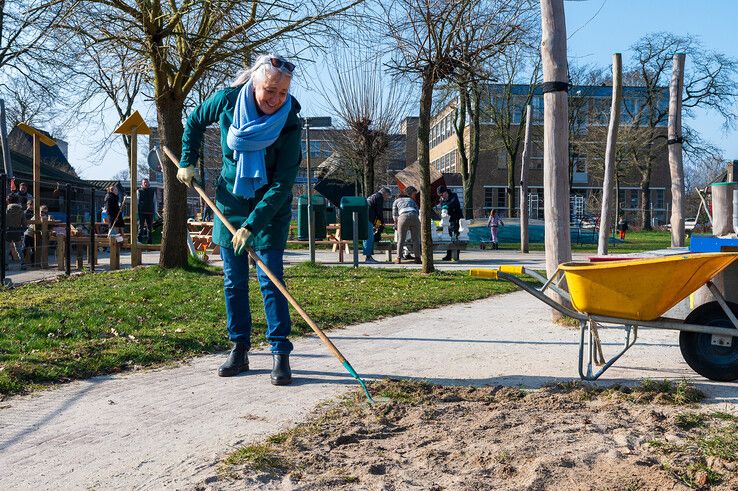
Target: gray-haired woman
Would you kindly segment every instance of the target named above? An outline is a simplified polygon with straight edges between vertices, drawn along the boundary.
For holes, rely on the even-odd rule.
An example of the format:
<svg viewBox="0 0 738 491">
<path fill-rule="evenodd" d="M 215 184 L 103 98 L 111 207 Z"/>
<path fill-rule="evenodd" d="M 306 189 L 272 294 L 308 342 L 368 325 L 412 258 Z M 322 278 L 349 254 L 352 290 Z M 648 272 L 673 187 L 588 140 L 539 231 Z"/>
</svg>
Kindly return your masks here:
<svg viewBox="0 0 738 491">
<path fill-rule="evenodd" d="M 288 93 L 295 66 L 278 55 L 259 56 L 251 68 L 238 76 L 230 88 L 223 89 L 206 100 L 189 115 L 183 134 L 181 160 L 177 178 L 189 186 L 195 174 L 194 168 L 206 128 L 215 123 L 220 124 L 223 167 L 216 188 L 216 205 L 238 231 L 233 237 L 219 219 L 214 220 L 213 241 L 219 245 L 224 263 L 224 289 L 229 339 L 234 343 L 228 359 L 219 369 L 219 376 L 232 376 L 249 369 L 248 353 L 252 326 L 248 290 L 248 257 L 243 252 L 246 245 L 251 246 L 270 270 L 282 281 L 283 273 L 283 255 L 288 235 L 291 216 L 292 189 L 301 159 L 299 112 L 300 104 Z M 287 299 L 258 267 L 257 274 L 263 298 L 267 322 L 266 338 L 270 343 L 274 362 L 270 380 L 276 385 L 286 385 L 292 382 L 288 357 L 293 347 L 288 338 L 291 328 Z"/>
<path fill-rule="evenodd" d="M 420 228 L 419 209 L 417 203 L 413 198 L 417 192 L 415 188 L 408 185 L 393 203 L 393 218 L 398 237 L 397 242 L 397 257 L 396 261 L 399 265 L 402 261 L 402 252 L 406 241 L 406 237 L 409 232 L 414 254 L 414 259 L 415 263 L 421 263 Z"/>
</svg>

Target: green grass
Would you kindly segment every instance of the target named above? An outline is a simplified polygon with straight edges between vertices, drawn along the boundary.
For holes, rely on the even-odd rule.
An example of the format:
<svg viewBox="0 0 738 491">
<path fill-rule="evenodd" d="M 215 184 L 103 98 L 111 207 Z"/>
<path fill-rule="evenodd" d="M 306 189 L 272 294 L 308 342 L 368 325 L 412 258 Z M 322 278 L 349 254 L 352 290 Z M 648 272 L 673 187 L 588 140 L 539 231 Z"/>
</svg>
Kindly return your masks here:
<svg viewBox="0 0 738 491">
<path fill-rule="evenodd" d="M 727 473 L 731 472 L 738 460 L 738 425 L 734 422 L 738 419 L 730 414 L 719 412 L 700 413 L 684 412 L 676 415 L 673 421 L 675 426 L 684 432 L 683 438 L 678 442 L 670 442 L 660 438 L 653 439 L 648 442 L 649 447 L 662 456 L 660 465 L 677 480 L 692 488 L 701 489 L 721 483 Z"/>
<path fill-rule="evenodd" d="M 671 244 L 671 237 L 669 231 L 640 231 L 636 232 L 627 232 L 624 243 L 610 243 L 607 251 L 611 254 L 640 252 L 668 248 Z M 580 244 L 572 243 L 572 252 L 597 252 L 597 244 Z M 500 245 L 500 249 L 507 250 L 520 250 L 520 243 L 505 243 Z M 544 243 L 531 243 L 528 248 L 532 251 L 544 251 Z"/>
<path fill-rule="evenodd" d="M 699 427 L 705 426 L 706 422 L 706 418 L 704 414 L 693 412 L 685 412 L 677 415 L 674 422 L 677 427 L 683 430 L 688 430 Z"/>
<path fill-rule="evenodd" d="M 697 439 L 697 443 L 699 447 L 706 456 L 710 456 L 717 457 L 730 462 L 738 462 L 738 425 L 732 424 L 728 429 L 721 431 L 714 431 Z"/>
<path fill-rule="evenodd" d="M 669 380 L 655 381 L 651 379 L 642 379 L 639 385 L 631 387 L 619 385 L 607 386 L 601 386 L 579 381 L 571 381 L 554 383 L 549 386 L 555 391 L 570 394 L 578 400 L 583 401 L 589 401 L 597 398 L 622 400 L 638 403 L 659 403 L 680 406 L 688 406 L 699 402 L 705 397 L 702 393 L 686 380 L 675 382 Z M 693 412 L 694 416 L 682 416 L 684 426 L 696 422 L 700 415 Z"/>
<path fill-rule="evenodd" d="M 240 465 L 247 465 L 254 470 L 265 472 L 283 472 L 289 469 L 290 465 L 279 454 L 275 452 L 271 444 L 260 444 L 262 443 L 245 446 L 232 453 L 225 459 L 224 463 L 229 466 Z"/>
<path fill-rule="evenodd" d="M 0 394 L 20 393 L 45 385 L 120 371 L 139 366 L 154 365 L 222 350 L 229 346 L 225 329 L 225 310 L 222 289 L 223 280 L 217 271 L 199 266 L 185 269 L 165 270 L 155 267 L 68 278 L 53 282 L 28 285 L 12 290 L 0 290 L 0 390 Z M 473 278 L 460 272 L 437 272 L 429 275 L 401 270 L 318 266 L 305 264 L 286 269 L 286 282 L 291 293 L 323 330 L 401 314 L 441 305 L 474 300 L 515 289 L 510 283 Z M 254 344 L 264 341 L 265 321 L 260 293 L 256 281 L 251 278 L 250 300 L 254 326 L 252 335 Z M 292 310 L 293 336 L 313 332 L 298 314 Z"/>
</svg>

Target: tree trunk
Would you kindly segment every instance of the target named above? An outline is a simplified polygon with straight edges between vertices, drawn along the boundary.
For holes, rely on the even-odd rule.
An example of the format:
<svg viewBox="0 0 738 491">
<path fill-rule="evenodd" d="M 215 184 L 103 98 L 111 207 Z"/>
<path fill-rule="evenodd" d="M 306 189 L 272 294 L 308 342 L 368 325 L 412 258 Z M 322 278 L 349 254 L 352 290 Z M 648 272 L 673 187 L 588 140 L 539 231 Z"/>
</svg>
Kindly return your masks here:
<svg viewBox="0 0 738 491">
<path fill-rule="evenodd" d="M 507 187 L 506 191 L 507 197 L 507 214 L 510 219 L 515 216 L 515 205 L 514 201 L 515 193 L 514 195 L 515 179 L 514 169 L 515 163 L 514 156 L 508 156 L 507 175 Z"/>
<path fill-rule="evenodd" d="M 164 268 L 183 267 L 187 265 L 188 253 L 186 245 L 187 193 L 187 188 L 176 179 L 177 169 L 162 152 L 163 163 L 162 167 L 164 179 L 164 202 L 162 240 L 159 265 Z M 183 131 L 182 115 L 183 111 L 183 101 L 169 95 L 165 94 L 157 98 L 158 129 L 161 145 L 167 147 L 176 155 L 181 155 L 181 142 Z"/>
<path fill-rule="evenodd" d="M 532 115 L 532 107 L 529 103 L 526 108 L 526 113 L 525 132 L 522 157 L 521 162 L 520 197 L 520 231 L 521 253 L 529 253 L 529 219 L 527 202 L 528 200 L 528 178 L 530 163 L 531 143 L 532 123 L 531 125 Z"/>
<path fill-rule="evenodd" d="M 598 250 L 598 255 L 607 255 L 610 228 L 611 224 L 610 220 L 613 201 L 617 202 L 617 197 L 612 198 L 615 176 L 615 161 L 617 138 L 619 124 L 622 95 L 622 66 L 620 53 L 614 53 L 613 58 L 613 82 L 610 119 L 609 123 L 605 156 L 605 167 L 602 198 Z"/>
<path fill-rule="evenodd" d="M 544 82 L 562 84 L 553 91 L 544 93 L 544 202 L 546 267 L 548 275 L 553 276 L 559 264 L 571 260 L 569 215 L 568 142 L 568 95 L 564 88 L 568 81 L 567 68 L 566 31 L 563 0 L 541 0 L 542 32 L 541 55 L 543 68 Z M 553 319 L 562 317 L 558 311 L 552 310 Z M 555 299 L 562 301 L 557 295 L 553 294 Z"/>
<path fill-rule="evenodd" d="M 620 214 L 622 205 L 620 201 L 620 180 L 619 176 L 616 170 L 615 177 L 615 212 L 614 223 L 619 223 Z"/>
<path fill-rule="evenodd" d="M 363 136 L 364 142 L 364 184 L 365 192 L 367 196 L 371 195 L 375 190 L 375 179 L 374 170 L 375 162 L 374 153 L 372 147 L 372 138 L 371 133 Z"/>
<path fill-rule="evenodd" d="M 467 151 L 464 132 L 466 127 L 467 115 L 468 86 L 463 82 L 459 84 L 459 100 L 457 110 L 457 117 L 454 126 L 456 137 L 458 156 L 458 169 L 462 179 L 464 204 L 468 213 L 468 204 L 471 199 L 472 188 L 469 183 L 469 172 L 470 166 L 469 159 L 470 157 Z M 473 128 L 470 128 L 470 144 L 472 135 Z"/>
<path fill-rule="evenodd" d="M 668 138 L 669 162 L 671 177 L 672 208 L 671 219 L 671 247 L 683 247 L 685 242 L 684 201 L 684 175 L 682 149 L 682 127 L 681 123 L 682 111 L 682 97 L 684 73 L 685 53 L 678 53 L 673 56 L 673 71 L 670 86 L 670 94 L 668 124 Z"/>
<path fill-rule="evenodd" d="M 433 258 L 433 245 L 431 233 L 431 206 L 433 197 L 431 194 L 429 144 L 433 88 L 432 70 L 428 67 L 423 74 L 421 91 L 418 130 L 418 159 L 421 176 L 421 186 L 420 190 L 421 202 L 420 210 L 421 228 L 422 262 L 422 273 L 430 273 L 434 271 Z"/>
<path fill-rule="evenodd" d="M 479 158 L 480 148 L 481 122 L 480 117 L 481 107 L 481 96 L 478 88 L 475 83 L 470 100 L 472 107 L 470 113 L 472 121 L 470 135 L 470 154 L 468 164 L 468 176 L 464 188 L 466 215 L 464 216 L 468 219 L 474 218 L 473 214 L 474 208 L 473 191 L 475 183 Z"/>
<path fill-rule="evenodd" d="M 650 180 L 651 174 L 650 171 L 642 178 L 639 191 L 641 208 L 641 228 L 644 230 L 652 230 L 651 221 L 651 212 L 650 205 L 651 201 L 650 196 Z"/>
</svg>

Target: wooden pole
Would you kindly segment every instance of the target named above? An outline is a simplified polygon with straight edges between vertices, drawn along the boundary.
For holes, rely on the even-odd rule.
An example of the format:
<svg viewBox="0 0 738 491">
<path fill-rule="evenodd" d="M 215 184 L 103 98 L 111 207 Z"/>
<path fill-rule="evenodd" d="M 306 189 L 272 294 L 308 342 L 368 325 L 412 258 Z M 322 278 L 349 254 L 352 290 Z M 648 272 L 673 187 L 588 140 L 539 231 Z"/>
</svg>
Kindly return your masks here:
<svg viewBox="0 0 738 491">
<path fill-rule="evenodd" d="M 141 251 L 138 245 L 138 224 L 137 220 L 138 216 L 137 203 L 137 134 L 135 130 L 130 134 L 130 184 L 131 188 L 130 193 L 131 198 L 130 203 L 130 233 L 131 255 L 131 267 L 138 267 L 141 263 Z"/>
<path fill-rule="evenodd" d="M 565 18 L 563 0 L 541 0 L 542 36 L 541 50 L 544 84 L 544 206 L 546 267 L 548 276 L 553 276 L 559 264 L 571 261 L 568 158 L 569 145 L 568 138 L 569 129 L 568 118 L 568 95 L 567 90 L 568 78 Z M 552 315 L 554 319 L 560 318 L 562 314 L 552 309 Z"/>
<path fill-rule="evenodd" d="M 685 242 L 684 203 L 684 175 L 682 149 L 682 127 L 681 123 L 682 113 L 682 98 L 685 57 L 685 53 L 676 53 L 673 58 L 673 69 L 670 90 L 668 125 L 668 151 L 671 179 L 672 209 L 670 221 L 671 225 L 671 247 L 683 247 Z"/>
<path fill-rule="evenodd" d="M 529 238 L 528 187 L 528 178 L 530 163 L 531 144 L 532 122 L 532 106 L 528 104 L 526 110 L 526 123 L 522 156 L 521 169 L 520 192 L 520 231 L 521 253 L 529 253 Z"/>
<path fill-rule="evenodd" d="M 0 98 L 0 146 L 2 149 L 2 156 L 6 175 L 10 178 L 14 178 L 13 172 L 12 161 L 10 157 L 10 153 L 8 141 L 4 100 Z"/>
<path fill-rule="evenodd" d="M 621 111 L 622 91 L 622 59 L 620 53 L 614 53 L 613 58 L 613 82 L 610 117 L 605 156 L 605 168 L 603 184 L 598 250 L 598 255 L 608 255 L 609 230 L 612 224 L 610 220 L 612 207 L 617 198 L 613 196 L 615 184 L 615 161 L 617 138 Z"/>
<path fill-rule="evenodd" d="M 141 250 L 138 245 L 137 180 L 137 139 L 138 135 L 150 135 L 151 131 L 138 111 L 135 111 L 113 131 L 118 134 L 127 135 L 131 138 L 130 143 L 130 186 L 131 190 L 130 195 L 131 199 L 130 214 L 130 233 L 131 255 L 131 266 L 134 267 L 141 265 Z"/>
<path fill-rule="evenodd" d="M 41 143 L 39 135 L 34 132 L 32 137 L 33 151 L 33 203 L 34 217 L 38 219 L 40 218 L 40 199 L 41 147 Z M 38 251 L 41 244 L 41 239 L 36 231 L 34 234 L 34 251 Z M 66 198 L 69 199 L 68 195 Z"/>
</svg>

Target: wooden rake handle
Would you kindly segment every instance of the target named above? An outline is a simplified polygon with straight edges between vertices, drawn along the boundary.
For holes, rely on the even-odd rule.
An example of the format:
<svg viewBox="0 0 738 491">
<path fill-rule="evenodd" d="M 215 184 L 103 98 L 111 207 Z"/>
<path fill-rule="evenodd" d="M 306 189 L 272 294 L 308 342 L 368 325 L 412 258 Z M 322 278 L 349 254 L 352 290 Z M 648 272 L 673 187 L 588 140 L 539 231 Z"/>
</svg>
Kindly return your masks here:
<svg viewBox="0 0 738 491">
<path fill-rule="evenodd" d="M 251 248 L 246 245 L 246 250 L 249 255 L 270 280 L 280 291 L 316 334 L 342 364 L 346 364 L 346 359 L 340 352 L 332 342 L 310 317 L 285 287 Z M 193 178 L 192 186 L 213 212 L 234 236 L 237 230 L 229 221 L 217 207 L 214 202 L 210 199 L 199 184 Z M 175 165 L 179 166 L 179 160 L 166 146 L 162 146 L 163 150 L 167 156 Z"/>
</svg>

